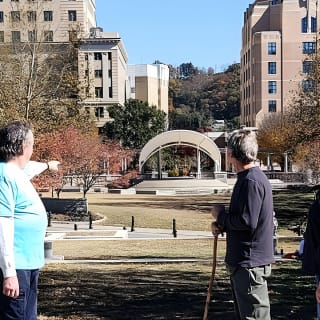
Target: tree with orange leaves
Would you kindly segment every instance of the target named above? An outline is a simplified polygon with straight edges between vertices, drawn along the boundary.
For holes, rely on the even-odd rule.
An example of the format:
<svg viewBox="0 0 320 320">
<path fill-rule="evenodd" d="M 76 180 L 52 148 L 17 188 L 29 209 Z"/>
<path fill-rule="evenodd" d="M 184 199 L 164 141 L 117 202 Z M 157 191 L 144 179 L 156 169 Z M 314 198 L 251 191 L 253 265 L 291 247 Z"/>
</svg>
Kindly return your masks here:
<svg viewBox="0 0 320 320">
<path fill-rule="evenodd" d="M 96 183 L 99 176 L 105 173 L 117 173 L 123 171 L 122 159 L 126 158 L 130 162 L 132 155 L 128 150 L 124 150 L 117 142 L 107 140 L 103 142 L 99 136 L 91 133 L 85 133 L 74 127 L 70 127 L 66 129 L 49 133 L 40 134 L 37 138 L 35 145 L 34 156 L 34 160 L 41 161 L 46 161 L 53 159 L 60 161 L 61 174 L 53 175 L 47 173 L 36 178 L 35 185 L 42 187 L 45 185 L 49 187 L 61 190 L 64 185 L 72 181 L 82 186 L 84 198 L 90 188 Z"/>
</svg>

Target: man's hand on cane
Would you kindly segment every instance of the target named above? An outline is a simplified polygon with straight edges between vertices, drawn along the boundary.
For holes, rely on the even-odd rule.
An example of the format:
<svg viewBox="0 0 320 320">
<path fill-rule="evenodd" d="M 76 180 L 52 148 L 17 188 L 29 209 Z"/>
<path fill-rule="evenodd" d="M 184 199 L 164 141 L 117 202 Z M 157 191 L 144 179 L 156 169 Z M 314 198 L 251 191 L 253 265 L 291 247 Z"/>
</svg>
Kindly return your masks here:
<svg viewBox="0 0 320 320">
<path fill-rule="evenodd" d="M 218 225 L 217 222 L 212 222 L 211 227 L 212 232 L 213 236 L 218 236 L 221 232 L 221 230 Z"/>
<path fill-rule="evenodd" d="M 219 216 L 220 213 L 225 212 L 225 206 L 222 204 L 214 204 L 212 208 L 211 213 L 214 219 L 217 220 Z M 218 225 L 217 221 L 213 221 L 211 225 L 212 233 L 214 236 L 218 236 L 222 231 L 220 226 Z"/>
</svg>

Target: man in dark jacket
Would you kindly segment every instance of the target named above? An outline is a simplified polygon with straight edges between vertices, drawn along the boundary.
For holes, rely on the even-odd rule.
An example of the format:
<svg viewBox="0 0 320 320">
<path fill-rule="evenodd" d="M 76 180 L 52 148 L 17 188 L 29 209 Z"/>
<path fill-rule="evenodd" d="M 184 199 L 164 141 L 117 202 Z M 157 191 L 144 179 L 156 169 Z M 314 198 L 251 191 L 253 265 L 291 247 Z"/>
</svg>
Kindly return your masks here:
<svg viewBox="0 0 320 320">
<path fill-rule="evenodd" d="M 302 258 L 302 269 L 305 273 L 316 276 L 316 281 L 317 287 L 316 291 L 317 309 L 317 319 L 320 320 L 320 185 L 318 185 L 312 188 L 315 193 L 315 199 L 309 210 L 307 225 L 306 230 L 304 234 L 304 246 Z"/>
<path fill-rule="evenodd" d="M 213 235 L 225 230 L 227 238 L 227 245 L 225 261 L 229 272 L 234 301 L 234 306 L 237 319 L 249 319 L 270 320 L 270 305 L 266 278 L 271 275 L 271 264 L 274 260 L 273 239 L 273 205 L 272 188 L 266 176 L 255 164 L 258 148 L 255 132 L 243 129 L 231 133 L 227 145 L 227 157 L 237 173 L 237 180 L 234 187 L 228 212 L 221 206 L 213 206 L 212 215 L 216 220 L 212 225 Z"/>
</svg>

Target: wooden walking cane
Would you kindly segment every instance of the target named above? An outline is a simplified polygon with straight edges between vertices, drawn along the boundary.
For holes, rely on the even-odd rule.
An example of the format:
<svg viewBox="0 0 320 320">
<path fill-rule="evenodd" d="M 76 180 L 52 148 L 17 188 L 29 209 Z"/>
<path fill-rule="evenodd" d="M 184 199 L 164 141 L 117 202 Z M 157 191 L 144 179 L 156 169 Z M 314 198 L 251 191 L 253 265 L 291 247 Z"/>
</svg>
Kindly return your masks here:
<svg viewBox="0 0 320 320">
<path fill-rule="evenodd" d="M 208 320 L 208 311 L 210 303 L 211 298 L 211 294 L 214 281 L 215 277 L 216 265 L 217 245 L 218 235 L 214 235 L 213 253 L 212 270 L 209 284 L 206 301 L 205 306 L 204 314 L 203 316 L 203 320 Z"/>
</svg>

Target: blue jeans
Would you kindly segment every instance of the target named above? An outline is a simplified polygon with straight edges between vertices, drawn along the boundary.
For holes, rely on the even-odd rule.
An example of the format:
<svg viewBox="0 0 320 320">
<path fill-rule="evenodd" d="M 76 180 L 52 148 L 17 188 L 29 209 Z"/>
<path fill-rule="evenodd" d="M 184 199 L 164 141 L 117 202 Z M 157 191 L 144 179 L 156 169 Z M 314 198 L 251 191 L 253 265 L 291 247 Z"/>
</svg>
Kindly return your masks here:
<svg viewBox="0 0 320 320">
<path fill-rule="evenodd" d="M 1 271 L 0 273 L 0 282 L 1 286 L 0 299 L 0 320 L 37 320 L 37 290 L 38 284 L 39 270 L 38 269 L 34 270 L 16 270 L 19 283 L 19 295 L 17 298 L 13 298 L 6 296 L 2 294 L 3 280 L 3 276 Z"/>
<path fill-rule="evenodd" d="M 320 320 L 320 303 L 317 303 L 317 320 Z M 318 285 L 320 281 L 320 275 L 317 275 L 316 278 L 316 284 L 318 287 Z"/>
</svg>

